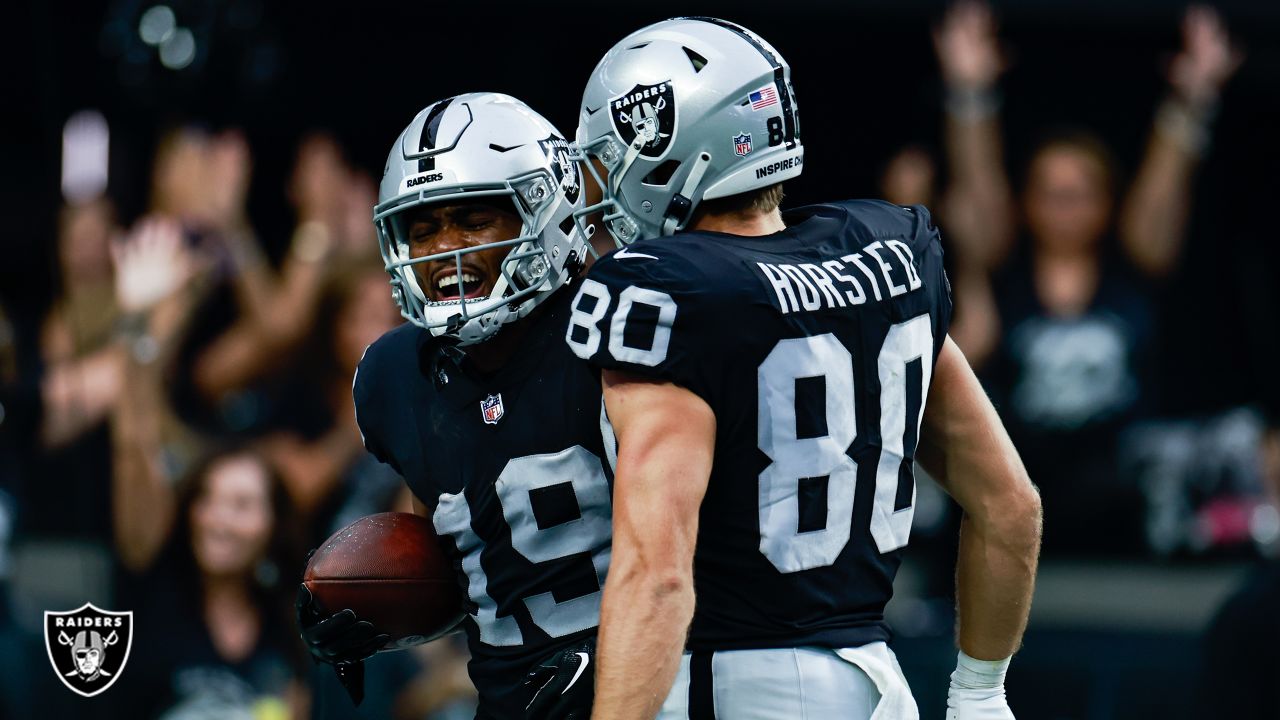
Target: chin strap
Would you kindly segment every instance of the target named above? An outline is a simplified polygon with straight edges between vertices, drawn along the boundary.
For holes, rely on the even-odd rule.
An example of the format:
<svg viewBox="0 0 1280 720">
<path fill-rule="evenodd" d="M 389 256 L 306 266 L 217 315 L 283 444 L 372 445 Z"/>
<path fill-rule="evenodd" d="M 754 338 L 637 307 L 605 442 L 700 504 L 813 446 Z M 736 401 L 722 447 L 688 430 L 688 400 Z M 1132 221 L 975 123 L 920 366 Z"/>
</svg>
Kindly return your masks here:
<svg viewBox="0 0 1280 720">
<path fill-rule="evenodd" d="M 668 207 L 661 231 L 664 236 L 672 234 L 689 220 L 693 206 L 690 197 L 700 184 L 712 160 L 711 155 L 703 150 L 695 161 L 680 190 L 672 199 Z"/>
<path fill-rule="evenodd" d="M 630 214 L 623 210 L 621 203 L 617 199 L 620 186 L 645 144 L 643 136 L 637 135 L 628 148 L 615 169 L 609 172 L 608 181 L 609 190 L 607 199 L 611 200 L 615 213 L 615 217 L 619 216 L 634 228 L 634 235 L 623 239 L 620 235 L 619 229 L 610 219 L 607 212 L 605 218 L 619 247 L 623 244 L 633 242 L 638 239 L 640 232 L 639 224 Z"/>
</svg>

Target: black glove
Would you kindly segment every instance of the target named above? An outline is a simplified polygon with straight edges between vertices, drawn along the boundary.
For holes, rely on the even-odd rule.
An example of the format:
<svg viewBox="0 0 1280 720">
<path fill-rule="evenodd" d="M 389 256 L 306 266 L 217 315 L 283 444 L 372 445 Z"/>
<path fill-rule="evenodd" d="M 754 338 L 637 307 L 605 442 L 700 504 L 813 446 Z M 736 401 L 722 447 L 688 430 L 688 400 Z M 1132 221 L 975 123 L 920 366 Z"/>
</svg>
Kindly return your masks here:
<svg viewBox="0 0 1280 720">
<path fill-rule="evenodd" d="M 592 637 L 580 643 L 555 653 L 541 662 L 527 675 L 524 685 L 533 696 L 526 708 L 525 720 L 586 720 L 590 717 L 594 696 L 594 661 L 596 639 Z"/>
<path fill-rule="evenodd" d="M 299 585 L 295 605 L 295 609 L 301 637 L 315 660 L 333 665 L 340 682 L 347 691 L 355 705 L 361 704 L 364 692 L 364 660 L 382 649 L 390 639 L 389 635 L 378 632 L 369 621 L 358 620 L 352 610 L 346 609 L 328 616 L 304 583 Z"/>
</svg>

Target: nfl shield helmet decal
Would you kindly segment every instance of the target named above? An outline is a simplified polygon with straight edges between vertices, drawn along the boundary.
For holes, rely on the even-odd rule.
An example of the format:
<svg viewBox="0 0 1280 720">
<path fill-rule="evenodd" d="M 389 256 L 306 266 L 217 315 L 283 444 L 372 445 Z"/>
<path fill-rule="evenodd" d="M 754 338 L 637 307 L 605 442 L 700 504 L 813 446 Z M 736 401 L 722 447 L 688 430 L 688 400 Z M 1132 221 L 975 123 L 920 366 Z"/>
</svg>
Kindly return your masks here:
<svg viewBox="0 0 1280 720">
<path fill-rule="evenodd" d="M 481 401 L 481 407 L 483 420 L 486 424 L 495 425 L 500 421 L 504 414 L 504 408 L 501 393 L 494 395 L 490 395 Z"/>
<path fill-rule="evenodd" d="M 93 697 L 107 690 L 118 679 L 129 657 L 132 641 L 133 613 L 102 610 L 89 603 L 76 610 L 63 612 L 45 611 L 45 640 L 48 656 L 55 672 L 64 685 L 74 692 L 85 697 Z"/>
<path fill-rule="evenodd" d="M 744 157 L 752 152 L 752 137 L 750 133 L 742 133 L 732 137 L 735 148 L 735 152 L 737 156 Z"/>
<path fill-rule="evenodd" d="M 676 128 L 676 107 L 673 89 L 670 80 L 650 85 L 637 85 L 626 93 L 609 101 L 610 115 L 614 132 L 629 146 L 639 144 L 639 156 L 651 159 L 659 159 L 665 155 L 672 142 Z"/>
</svg>

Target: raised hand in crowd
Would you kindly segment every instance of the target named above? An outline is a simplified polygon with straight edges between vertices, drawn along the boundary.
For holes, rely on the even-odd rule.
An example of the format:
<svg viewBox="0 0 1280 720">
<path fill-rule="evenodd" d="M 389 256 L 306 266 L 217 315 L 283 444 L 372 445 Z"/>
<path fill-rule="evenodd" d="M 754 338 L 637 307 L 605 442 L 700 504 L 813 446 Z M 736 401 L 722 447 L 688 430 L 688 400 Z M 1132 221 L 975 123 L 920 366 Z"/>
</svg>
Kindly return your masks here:
<svg viewBox="0 0 1280 720">
<path fill-rule="evenodd" d="M 63 446 L 106 418 L 124 388 L 125 354 L 132 353 L 149 362 L 158 357 L 163 350 L 170 350 L 190 311 L 190 302 L 172 303 L 161 311 L 158 307 L 181 292 L 198 272 L 201 265 L 184 238 L 178 221 L 164 216 L 150 216 L 139 221 L 123 239 L 106 241 L 110 259 L 103 277 L 111 284 L 112 295 L 94 295 L 112 322 L 112 333 L 77 354 L 51 359 L 41 386 L 44 400 L 43 434 L 47 447 Z M 83 278 L 92 284 L 92 276 L 70 274 L 72 286 Z M 54 323 L 53 327 L 68 327 L 66 319 Z M 76 292 L 90 292 L 84 287 Z"/>
<path fill-rule="evenodd" d="M 953 272 L 957 311 L 952 335 L 966 354 L 979 361 L 990 353 L 999 334 L 998 317 L 985 276 L 1005 260 L 1016 234 L 1013 196 L 1004 167 L 1002 132 L 999 118 L 1000 102 L 997 83 L 1007 64 L 997 36 L 997 26 L 989 5 L 977 0 L 965 0 L 952 6 L 932 34 L 944 84 L 945 130 L 949 175 L 938 212 L 946 226 L 948 245 L 955 248 Z"/>
<path fill-rule="evenodd" d="M 1171 93 L 1157 111 L 1146 154 L 1125 202 L 1120 219 L 1120 236 L 1130 260 L 1147 275 L 1160 278 L 1171 272 L 1179 257 L 1192 200 L 1192 172 L 1209 145 L 1211 128 L 1223 86 L 1244 60 L 1243 52 L 1233 44 L 1219 15 L 1209 6 L 1193 6 L 1187 11 L 1182 24 L 1183 44 L 1180 52 L 1169 65 L 1168 78 Z"/>
<path fill-rule="evenodd" d="M 1076 312 L 1090 302 L 1096 287 L 1101 238 L 1114 231 L 1129 262 L 1147 278 L 1162 278 L 1172 271 L 1180 255 L 1190 208 L 1192 172 L 1208 144 L 1210 126 L 1222 86 L 1241 64 L 1243 54 L 1233 46 L 1217 13 L 1208 7 L 1192 7 L 1183 21 L 1183 48 L 1169 66 L 1170 96 L 1158 109 L 1146 154 L 1114 220 L 1111 207 L 1114 173 L 1107 148 L 1086 132 L 1069 133 L 1046 141 L 1032 152 L 1023 216 L 1034 247 L 1063 250 L 1038 257 L 1062 260 L 1038 264 L 1037 285 L 1050 310 Z M 995 350 L 1000 336 L 1000 311 L 987 276 L 1003 264 L 1017 231 L 1011 191 L 1002 160 L 1003 141 L 998 118 L 999 102 L 995 83 L 1004 66 L 991 13 L 985 4 L 967 0 L 950 8 L 933 37 L 946 87 L 946 140 L 951 172 L 940 214 L 956 252 L 955 289 L 958 310 L 952 333 L 976 367 Z"/>
<path fill-rule="evenodd" d="M 279 276 L 272 272 L 248 232 L 230 233 L 225 240 L 235 246 L 238 269 L 234 284 L 241 318 L 197 356 L 194 372 L 196 384 L 207 399 L 216 400 L 275 370 L 313 329 L 317 304 L 340 237 L 351 174 L 335 141 L 324 135 L 312 135 L 301 142 L 288 192 L 298 218 Z M 227 149 L 227 165 L 233 170 L 233 150 Z"/>
<path fill-rule="evenodd" d="M 933 39 L 944 81 L 949 89 L 992 90 L 1007 64 L 998 43 L 995 23 L 990 6 L 978 0 L 965 0 L 955 4 L 947 11 L 941 24 L 934 29 Z"/>
<path fill-rule="evenodd" d="M 139 221 L 125 240 L 111 244 L 111 256 L 115 268 L 114 279 L 116 300 L 121 310 L 127 314 L 145 312 L 183 287 L 195 273 L 197 264 L 193 253 L 185 242 L 180 224 L 174 219 L 161 216 L 150 216 Z"/>
<path fill-rule="evenodd" d="M 1170 64 L 1168 78 L 1171 86 L 1181 99 L 1202 108 L 1216 103 L 1224 84 L 1238 70 L 1244 59 L 1244 51 L 1232 44 L 1225 25 L 1215 9 L 1209 6 L 1193 6 L 1187 11 L 1182 24 L 1183 48 Z"/>
</svg>

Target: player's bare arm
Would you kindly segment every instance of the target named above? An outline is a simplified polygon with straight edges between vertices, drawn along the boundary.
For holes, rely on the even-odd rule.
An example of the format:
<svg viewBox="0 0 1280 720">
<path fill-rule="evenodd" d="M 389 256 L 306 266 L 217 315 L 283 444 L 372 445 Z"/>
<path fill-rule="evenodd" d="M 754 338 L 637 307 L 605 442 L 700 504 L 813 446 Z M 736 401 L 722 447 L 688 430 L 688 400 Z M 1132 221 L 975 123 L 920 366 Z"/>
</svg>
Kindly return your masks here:
<svg viewBox="0 0 1280 720">
<path fill-rule="evenodd" d="M 697 535 L 699 509 L 706 490 L 714 453 L 716 420 L 711 409 L 699 396 L 674 384 L 658 382 L 607 370 L 603 372 L 604 400 L 620 446 L 614 485 L 614 536 L 610 574 L 603 597 L 599 640 L 596 701 L 592 718 L 653 718 L 674 682 L 694 608 L 693 557 Z"/>
<path fill-rule="evenodd" d="M 982 674 L 999 674 L 1000 700 L 1003 704 L 1003 668 L 1019 646 L 1028 619 L 1041 537 L 1041 508 L 1039 496 L 994 409 L 958 347 L 948 338 L 938 358 L 923 420 L 918 456 L 921 463 L 964 510 L 957 571 L 958 631 L 962 670 L 969 659 L 990 662 L 971 666 Z"/>
</svg>

